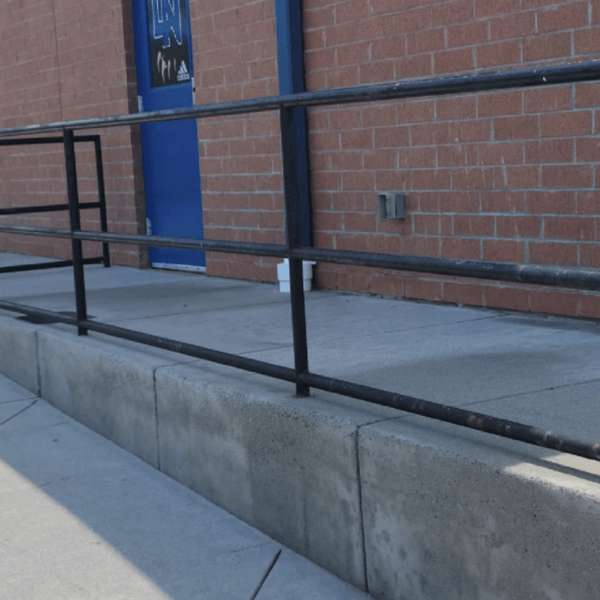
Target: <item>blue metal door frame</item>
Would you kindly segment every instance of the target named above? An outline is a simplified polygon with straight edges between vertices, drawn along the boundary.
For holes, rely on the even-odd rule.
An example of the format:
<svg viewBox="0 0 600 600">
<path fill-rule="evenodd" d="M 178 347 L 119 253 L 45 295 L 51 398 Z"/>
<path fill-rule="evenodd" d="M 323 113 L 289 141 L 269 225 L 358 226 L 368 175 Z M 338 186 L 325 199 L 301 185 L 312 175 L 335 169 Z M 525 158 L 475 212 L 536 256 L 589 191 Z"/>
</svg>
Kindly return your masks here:
<svg viewBox="0 0 600 600">
<path fill-rule="evenodd" d="M 278 60 L 279 90 L 281 95 L 302 93 L 306 91 L 305 82 L 305 70 L 303 38 L 302 0 L 275 0 L 275 6 Z M 302 107 L 295 107 L 293 111 L 293 125 L 294 131 L 293 142 L 298 184 L 300 218 L 299 222 L 301 246 L 312 246 L 312 229 L 309 166 L 309 156 L 306 109 Z"/>
<path fill-rule="evenodd" d="M 198 238 L 203 236 L 199 163 L 197 143 L 197 126 L 195 121 L 144 124 L 141 128 L 143 161 L 148 224 L 148 230 L 157 235 Z M 133 0 L 138 91 L 144 111 L 189 106 L 193 104 L 193 79 L 164 87 L 152 86 L 152 68 L 148 42 L 149 37 L 164 39 L 164 43 L 179 43 L 178 30 L 163 17 L 158 28 L 150 24 L 149 6 L 166 11 L 177 3 L 188 0 Z M 302 0 L 274 0 L 275 5 L 279 83 L 280 95 L 305 92 L 302 10 Z M 294 134 L 293 140 L 300 200 L 300 234 L 302 246 L 312 246 L 312 236 L 307 117 L 305 108 L 295 108 L 293 112 Z M 188 267 L 203 269 L 205 263 L 204 252 L 150 248 L 151 265 L 160 266 Z M 191 37 L 189 9 L 185 11 L 185 24 Z M 190 51 L 188 71 L 193 74 L 193 58 Z"/>
</svg>

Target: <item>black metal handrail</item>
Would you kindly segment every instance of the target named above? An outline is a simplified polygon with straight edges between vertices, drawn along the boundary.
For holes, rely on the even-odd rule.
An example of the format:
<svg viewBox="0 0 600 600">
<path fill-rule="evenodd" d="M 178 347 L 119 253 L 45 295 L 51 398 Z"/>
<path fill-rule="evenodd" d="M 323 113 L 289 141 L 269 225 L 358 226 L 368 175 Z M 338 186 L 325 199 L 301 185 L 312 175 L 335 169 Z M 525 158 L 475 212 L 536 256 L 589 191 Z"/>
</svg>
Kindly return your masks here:
<svg viewBox="0 0 600 600">
<path fill-rule="evenodd" d="M 298 224 L 298 185 L 293 153 L 293 112 L 304 107 L 456 94 L 600 80 L 600 61 L 498 73 L 492 73 L 311 92 L 300 94 L 127 115 L 35 125 L 0 130 L 0 138 L 63 130 L 71 226 L 70 230 L 0 225 L 0 232 L 28 235 L 69 238 L 72 244 L 77 313 L 76 317 L 0 300 L 0 309 L 51 319 L 76 326 L 81 336 L 90 330 L 296 383 L 297 396 L 307 395 L 311 387 L 336 393 L 512 439 L 600 461 L 600 443 L 589 443 L 523 424 L 316 374 L 309 372 L 303 284 L 302 261 L 309 260 L 411 271 L 595 290 L 600 290 L 600 270 L 547 265 L 533 265 L 318 249 L 301 246 Z M 222 240 L 200 240 L 82 231 L 80 226 L 75 157 L 73 143 L 73 130 L 122 126 L 146 122 L 245 114 L 274 110 L 280 112 L 287 245 L 239 243 Z M 89 320 L 87 313 L 81 244 L 85 240 L 188 249 L 197 249 L 289 258 L 294 357 L 294 369 Z"/>
<path fill-rule="evenodd" d="M 74 137 L 74 143 L 83 142 L 90 142 L 94 144 L 95 159 L 98 193 L 98 202 L 77 203 L 79 210 L 92 209 L 99 209 L 101 232 L 108 233 L 108 226 L 101 143 L 100 135 L 80 135 Z M 0 208 L 0 217 L 14 215 L 69 211 L 69 204 L 51 204 L 49 205 L 40 205 Z M 56 268 L 73 265 L 73 261 L 64 260 L 15 265 L 0 267 L 0 274 L 6 273 Z M 0 139 L 0 147 L 58 144 L 64 144 L 64 137 L 38 137 L 34 138 Z M 84 264 L 102 264 L 106 267 L 110 267 L 110 252 L 108 242 L 102 242 L 102 256 L 83 259 Z"/>
<path fill-rule="evenodd" d="M 54 237 L 111 243 L 133 244 L 141 246 L 147 246 L 242 254 L 257 256 L 283 258 L 295 258 L 300 260 L 334 264 L 356 265 L 412 272 L 428 273 L 441 275 L 551 286 L 600 292 L 600 271 L 594 268 L 570 266 L 535 264 L 526 264 L 492 261 L 481 261 L 466 259 L 454 259 L 408 255 L 322 249 L 302 246 L 291 250 L 285 245 L 263 244 L 222 240 L 185 238 L 131 234 L 106 233 L 86 231 L 74 231 L 63 229 L 0 225 L 0 232 L 46 237 Z"/>
<path fill-rule="evenodd" d="M 105 128 L 143 123 L 195 118 L 236 115 L 279 110 L 283 108 L 307 107 L 379 101 L 430 96 L 451 95 L 519 88 L 537 87 L 600 80 L 600 60 L 578 63 L 500 72 L 482 73 L 471 75 L 438 78 L 320 90 L 291 95 L 277 96 L 192 106 L 186 108 L 170 109 L 113 116 L 56 122 L 0 129 L 0 138 L 5 137 L 54 132 L 66 129 L 75 130 Z"/>
</svg>

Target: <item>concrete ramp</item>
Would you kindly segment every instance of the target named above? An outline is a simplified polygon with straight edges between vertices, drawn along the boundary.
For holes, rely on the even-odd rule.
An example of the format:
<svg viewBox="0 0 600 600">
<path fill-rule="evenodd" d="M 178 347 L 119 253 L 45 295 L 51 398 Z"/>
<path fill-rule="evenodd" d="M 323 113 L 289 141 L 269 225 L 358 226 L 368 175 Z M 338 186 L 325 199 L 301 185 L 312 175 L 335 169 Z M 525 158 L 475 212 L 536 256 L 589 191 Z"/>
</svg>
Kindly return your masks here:
<svg viewBox="0 0 600 600">
<path fill-rule="evenodd" d="M 78 338 L 73 328 L 58 324 L 34 325 L 4 311 L 0 315 L 0 372 L 61 410 L 288 547 L 377 598 L 400 600 L 558 600 L 594 598 L 600 586 L 600 464 L 333 395 L 316 393 L 309 399 L 294 398 L 292 385 L 100 335 Z M 400 301 L 317 291 L 306 295 L 311 371 L 519 421 L 590 441 L 600 439 L 600 340 L 598 323 Z M 287 298 L 270 285 L 118 268 L 89 267 L 86 271 L 89 292 L 88 309 L 98 320 L 289 366 L 292 362 L 290 311 Z M 10 275 L 0 278 L 0 298 L 58 311 L 73 310 L 71 273 L 67 270 Z"/>
</svg>

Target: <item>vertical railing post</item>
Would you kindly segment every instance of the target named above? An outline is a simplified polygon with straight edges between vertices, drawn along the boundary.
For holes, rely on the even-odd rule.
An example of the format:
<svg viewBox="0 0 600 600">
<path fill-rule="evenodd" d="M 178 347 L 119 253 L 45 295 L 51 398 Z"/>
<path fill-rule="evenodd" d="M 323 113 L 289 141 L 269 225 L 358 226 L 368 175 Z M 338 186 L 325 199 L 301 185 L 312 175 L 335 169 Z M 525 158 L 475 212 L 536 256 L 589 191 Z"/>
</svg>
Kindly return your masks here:
<svg viewBox="0 0 600 600">
<path fill-rule="evenodd" d="M 298 176 L 294 152 L 294 119 L 293 108 L 281 107 L 280 114 L 285 210 L 286 239 L 288 251 L 301 246 L 301 237 L 299 225 L 299 193 Z M 289 256 L 290 286 L 294 350 L 296 377 L 308 372 L 308 357 L 302 260 Z M 297 379 L 296 384 L 296 396 L 309 396 L 310 387 Z"/>
<path fill-rule="evenodd" d="M 70 228 L 72 233 L 81 229 L 76 165 L 74 139 L 73 130 L 63 129 L 68 199 L 69 208 Z M 82 241 L 71 237 L 75 291 L 77 317 L 78 323 L 78 335 L 87 335 L 87 328 L 80 326 L 81 322 L 87 320 L 87 314 L 84 273 Z"/>
<path fill-rule="evenodd" d="M 96 162 L 97 180 L 98 192 L 100 208 L 100 219 L 101 231 L 105 233 L 108 232 L 106 200 L 104 174 L 103 165 L 101 143 L 101 139 L 99 135 L 94 137 L 95 158 Z M 110 267 L 110 259 L 109 244 L 106 242 L 102 244 L 103 252 L 103 263 L 105 267 Z"/>
</svg>

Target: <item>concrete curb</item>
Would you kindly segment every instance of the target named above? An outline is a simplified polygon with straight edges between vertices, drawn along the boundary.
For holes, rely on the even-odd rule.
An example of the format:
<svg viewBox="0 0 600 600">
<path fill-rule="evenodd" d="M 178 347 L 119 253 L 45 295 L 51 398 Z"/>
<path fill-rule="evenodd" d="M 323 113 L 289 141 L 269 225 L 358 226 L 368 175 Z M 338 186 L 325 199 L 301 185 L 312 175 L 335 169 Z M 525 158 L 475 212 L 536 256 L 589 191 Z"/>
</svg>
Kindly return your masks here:
<svg viewBox="0 0 600 600">
<path fill-rule="evenodd" d="M 154 467 L 158 467 L 157 450 L 157 425 L 155 407 L 154 370 L 165 361 L 93 338 L 85 339 L 67 339 L 70 333 L 58 334 L 54 332 L 39 331 L 37 335 L 39 352 L 40 396 L 71 417 L 106 437 Z"/>
<path fill-rule="evenodd" d="M 38 327 L 14 318 L 0 316 L 0 372 L 10 379 L 36 395 L 40 393 L 37 347 L 37 331 Z"/>
<path fill-rule="evenodd" d="M 332 573 L 380 598 L 423 600 L 499 600 L 520 598 L 577 600 L 593 596 L 600 583 L 598 570 L 600 527 L 600 465 L 574 458 L 352 401 L 321 397 L 295 399 L 288 384 L 94 335 L 82 339 L 63 326 L 37 327 L 0 315 L 0 371 L 81 422 Z"/>
<path fill-rule="evenodd" d="M 594 596 L 600 584 L 600 573 L 597 566 L 600 555 L 600 488 L 599 465 L 592 463 L 594 475 L 551 462 L 558 453 L 516 444 L 510 449 L 499 439 L 418 418 L 361 427 L 359 443 L 368 589 L 376 598 L 394 598 L 463 600 L 470 599 L 511 600 L 519 598 L 574 600 Z M 583 462 L 573 456 L 572 464 L 581 467 Z"/>
<path fill-rule="evenodd" d="M 365 589 L 362 529 L 356 447 L 356 435 L 359 426 L 384 418 L 385 411 L 362 411 L 325 402 L 318 399 L 294 399 L 289 386 L 210 365 L 196 363 L 185 366 L 160 368 L 156 375 L 159 427 L 159 449 L 161 470 L 247 522 L 354 585 Z"/>
</svg>

